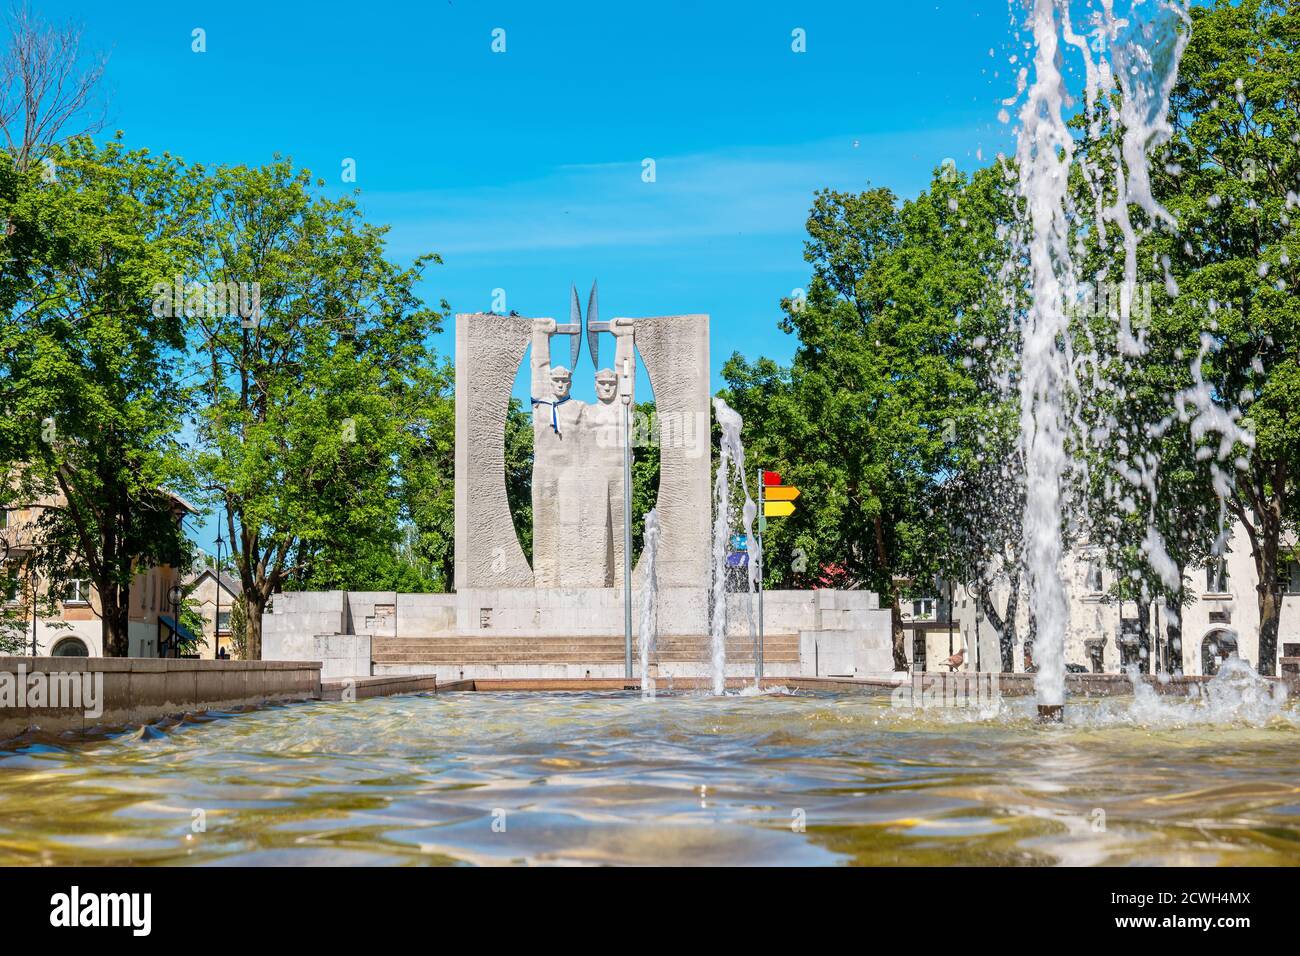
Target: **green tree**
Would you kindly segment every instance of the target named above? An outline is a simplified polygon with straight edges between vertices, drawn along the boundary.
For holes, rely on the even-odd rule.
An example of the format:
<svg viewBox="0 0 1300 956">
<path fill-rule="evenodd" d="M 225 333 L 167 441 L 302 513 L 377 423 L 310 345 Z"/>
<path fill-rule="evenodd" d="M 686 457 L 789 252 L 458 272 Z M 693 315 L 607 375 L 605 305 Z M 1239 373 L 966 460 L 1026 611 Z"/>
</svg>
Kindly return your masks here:
<svg viewBox="0 0 1300 956">
<path fill-rule="evenodd" d="M 332 573 L 348 564 L 338 557 L 353 550 L 377 556 L 400 541 L 401 463 L 419 438 L 436 364 L 427 341 L 440 327 L 442 315 L 425 307 L 413 289 L 434 256 L 422 256 L 406 269 L 386 258 L 385 229 L 366 223 L 353 199 L 329 200 L 313 191 L 310 174 L 278 158 L 268 166 L 219 168 L 200 185 L 208 215 L 202 227 L 206 241 L 196 258 L 195 273 L 210 289 L 256 283 L 258 303 L 250 318 L 199 308 L 193 317 L 198 339 L 194 365 L 204 402 L 198 413 L 199 467 L 205 487 L 222 507 L 246 606 L 246 658 L 260 659 L 262 615 L 271 596 L 297 574 L 313 580 L 312 563 L 327 559 Z"/>
<path fill-rule="evenodd" d="M 1277 0 L 1219 0 L 1212 6 L 1191 8 L 1191 35 L 1171 98 L 1170 118 L 1175 133 L 1154 165 L 1153 190 L 1178 221 L 1178 231 L 1154 233 L 1147 245 L 1153 261 L 1166 260 L 1179 292 L 1170 321 L 1205 335 L 1205 350 L 1201 370 L 1208 393 L 1223 404 L 1242 403 L 1254 441 L 1253 451 L 1238 447 L 1226 457 L 1242 453 L 1241 471 L 1228 494 L 1228 509 L 1245 526 L 1257 574 L 1260 629 L 1258 670 L 1275 675 L 1286 534 L 1297 526 L 1296 480 L 1300 461 L 1300 368 L 1295 359 L 1300 343 L 1300 237 L 1295 219 L 1300 202 L 1300 8 Z M 1183 356 L 1190 362 L 1201 350 Z"/>
<path fill-rule="evenodd" d="M 228 626 L 230 646 L 234 656 L 242 660 L 247 660 L 247 615 L 242 597 L 236 597 L 231 608 Z"/>
<path fill-rule="evenodd" d="M 101 146 L 79 139 L 46 152 L 58 174 L 51 179 L 46 166 L 16 169 L 5 155 L 2 170 L 6 260 L 0 294 L 7 319 L 0 329 L 0 403 L 9 411 L 0 425 L 0 461 L 7 504 L 39 508 L 34 530 L 35 560 L 51 594 L 61 593 L 71 575 L 82 570 L 97 591 L 106 655 L 127 656 L 129 588 L 141 566 L 189 563 L 189 545 L 179 527 L 177 502 L 165 488 L 184 489 L 185 474 L 178 441 L 187 395 L 180 375 L 185 339 L 181 319 L 154 310 L 153 283 L 178 269 L 186 254 L 185 179 L 178 160 L 125 149 L 117 139 Z"/>
<path fill-rule="evenodd" d="M 421 398 L 422 409 L 417 418 L 419 426 L 414 432 L 414 441 L 401 463 L 403 513 L 408 523 L 403 545 L 411 561 L 422 567 L 431 584 L 430 590 L 449 592 L 454 586 L 455 448 L 454 371 L 449 363 L 443 363 L 433 381 L 433 386 Z M 512 406 L 510 416 L 516 416 L 518 406 Z"/>
<path fill-rule="evenodd" d="M 893 613 L 895 667 L 906 667 L 900 599 L 913 585 L 953 569 L 956 552 L 939 506 L 942 485 L 958 465 L 964 442 L 979 434 L 984 407 L 971 372 L 981 308 L 1005 251 L 996 229 L 1005 218 L 997 173 L 984 170 L 976 183 L 945 167 L 921 196 L 900 205 L 887 189 L 855 194 L 818 192 L 809 217 L 805 257 L 814 267 L 807 297 L 783 300 L 782 329 L 799 337 L 793 365 L 788 371 L 763 358 L 751 364 L 736 354 L 724 368 L 727 401 L 744 416 L 751 461 L 779 471 L 804 491 L 794 517 L 768 524 L 766 582 L 874 588 Z"/>
</svg>

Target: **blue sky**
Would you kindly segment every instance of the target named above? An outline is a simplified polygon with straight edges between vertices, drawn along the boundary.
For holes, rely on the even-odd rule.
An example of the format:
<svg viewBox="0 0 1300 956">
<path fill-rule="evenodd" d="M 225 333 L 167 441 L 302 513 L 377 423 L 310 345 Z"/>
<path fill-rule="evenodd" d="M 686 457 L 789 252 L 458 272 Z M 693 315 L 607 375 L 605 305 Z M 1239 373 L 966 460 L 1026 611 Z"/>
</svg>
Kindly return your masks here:
<svg viewBox="0 0 1300 956">
<path fill-rule="evenodd" d="M 33 0 L 34 9 L 48 20 L 74 19 L 84 25 L 86 46 L 106 52 L 107 133 L 123 129 L 127 142 L 209 164 L 266 162 L 278 151 L 323 177 L 332 194 L 354 190 L 371 220 L 391 224 L 391 252 L 400 259 L 437 251 L 446 264 L 431 268 L 422 293 L 461 312 L 489 310 L 494 289 L 505 289 L 507 307 L 526 315 L 566 316 L 570 281 L 578 283 L 583 303 L 593 277 L 600 279 L 602 315 L 711 314 L 713 378 L 732 351 L 789 360 L 794 343 L 777 329 L 780 299 L 808 283 L 802 255 L 803 226 L 814 189 L 888 186 L 904 197 L 918 193 L 946 157 L 966 171 L 1011 148 L 1011 130 L 997 121 L 1000 100 L 1015 90 L 1007 60 L 1021 50 L 1006 1 L 695 4 L 662 0 L 650 4 L 413 2 L 78 2 Z M 574 394 L 591 398 L 591 368 L 585 345 Z M 356 184 L 342 183 L 343 160 L 356 161 Z M 656 182 L 641 181 L 645 158 L 656 160 Z M 205 30 L 206 53 L 192 52 L 194 29 Z M 492 53 L 493 30 L 504 29 L 506 52 Z M 806 53 L 792 51 L 794 29 L 806 31 Z M 444 355 L 452 352 L 451 322 L 437 343 Z M 206 526 L 198 534 L 208 549 L 214 533 Z M 522 369 L 515 394 L 528 395 Z"/>
<path fill-rule="evenodd" d="M 108 132 L 123 129 L 130 144 L 170 150 L 195 163 L 266 162 L 277 150 L 326 179 L 330 191 L 343 192 L 342 161 L 355 159 L 360 200 L 371 219 L 392 224 L 391 250 L 399 259 L 434 250 L 446 263 L 432 268 L 423 291 L 459 311 L 487 310 L 497 287 L 521 314 L 565 316 L 570 281 L 583 292 L 599 277 L 604 315 L 711 314 L 714 374 L 732 350 L 789 359 L 794 345 L 776 329 L 779 299 L 807 283 L 801 229 L 814 188 L 884 185 L 913 196 L 947 156 L 966 170 L 1010 147 L 1009 130 L 996 120 L 1000 99 L 1015 89 L 1006 65 L 1014 36 L 1006 1 L 693 4 L 398 2 L 131 2 L 94 4 L 34 0 L 45 18 L 83 22 L 88 45 L 107 51 Z M 656 159 L 657 182 L 642 183 L 642 159 Z M 806 53 L 791 51 L 793 29 L 806 30 Z M 193 29 L 206 31 L 206 53 L 191 51 Z M 506 53 L 490 50 L 495 28 L 505 29 Z M 439 344 L 450 353 L 450 327 Z"/>
</svg>

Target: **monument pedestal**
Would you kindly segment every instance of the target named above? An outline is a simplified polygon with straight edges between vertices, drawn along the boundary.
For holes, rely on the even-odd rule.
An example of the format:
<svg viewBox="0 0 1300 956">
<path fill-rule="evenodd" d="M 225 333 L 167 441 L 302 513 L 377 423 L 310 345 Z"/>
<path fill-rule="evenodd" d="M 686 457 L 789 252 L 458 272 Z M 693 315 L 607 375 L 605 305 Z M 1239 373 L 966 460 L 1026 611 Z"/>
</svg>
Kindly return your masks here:
<svg viewBox="0 0 1300 956">
<path fill-rule="evenodd" d="M 288 592 L 277 595 L 263 622 L 264 658 L 286 660 L 323 660 L 325 679 L 402 674 L 436 675 L 443 681 L 463 678 L 624 677 L 624 637 L 622 591 L 614 588 L 564 589 L 503 588 L 470 590 L 446 594 L 398 594 L 391 592 Z M 871 591 L 765 591 L 764 677 L 869 676 L 893 673 L 889 614 Z M 651 663 L 661 678 L 703 678 L 710 674 L 709 595 L 705 588 L 669 588 L 658 592 L 658 632 Z M 748 594 L 728 594 L 727 675 L 753 678 L 754 652 L 748 621 Z M 638 635 L 634 632 L 634 675 L 640 677 Z M 640 590 L 633 590 L 634 619 L 639 618 Z M 356 673 L 369 661 L 369 672 Z"/>
</svg>

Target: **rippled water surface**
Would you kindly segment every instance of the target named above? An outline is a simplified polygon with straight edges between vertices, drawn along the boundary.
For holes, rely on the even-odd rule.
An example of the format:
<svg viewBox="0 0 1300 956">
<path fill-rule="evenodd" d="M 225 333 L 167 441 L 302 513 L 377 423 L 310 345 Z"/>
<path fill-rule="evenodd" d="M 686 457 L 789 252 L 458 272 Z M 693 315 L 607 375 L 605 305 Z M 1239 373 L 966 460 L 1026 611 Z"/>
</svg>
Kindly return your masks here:
<svg viewBox="0 0 1300 956">
<path fill-rule="evenodd" d="M 1067 727 L 1039 727 L 1030 718 L 1030 701 L 1011 701 L 997 714 L 893 710 L 888 698 L 813 694 L 712 697 L 661 694 L 655 701 L 616 693 L 495 694 L 466 692 L 299 705 L 153 728 L 88 743 L 32 739 L 0 755 L 0 864 L 232 863 L 237 864 L 401 864 L 498 863 L 643 864 L 1290 864 L 1300 862 L 1300 723 L 1295 706 L 1207 721 L 1201 707 L 1128 699 L 1071 705 Z"/>
</svg>

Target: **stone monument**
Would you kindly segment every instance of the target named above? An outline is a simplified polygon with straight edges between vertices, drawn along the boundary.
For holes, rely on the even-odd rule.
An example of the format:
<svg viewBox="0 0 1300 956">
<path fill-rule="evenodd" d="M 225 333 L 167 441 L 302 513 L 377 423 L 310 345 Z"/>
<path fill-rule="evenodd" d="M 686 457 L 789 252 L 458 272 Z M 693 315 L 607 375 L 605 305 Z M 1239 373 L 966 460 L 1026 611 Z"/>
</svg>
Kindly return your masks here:
<svg viewBox="0 0 1300 956">
<path fill-rule="evenodd" d="M 632 432 L 632 452 L 650 442 L 659 451 L 656 653 L 652 666 L 660 677 L 700 678 L 708 676 L 712 547 L 710 356 L 708 315 L 600 319 L 594 285 L 584 325 L 595 374 L 596 401 L 584 402 L 571 395 L 584 329 L 575 288 L 569 321 L 478 313 L 455 316 L 455 593 L 297 592 L 279 594 L 262 624 L 266 659 L 323 661 L 323 676 L 436 675 L 440 681 L 467 678 L 625 678 L 623 477 L 624 431 L 622 391 L 631 390 L 639 360 L 654 394 L 655 421 L 638 420 Z M 765 591 L 765 675 L 866 675 L 890 670 L 890 616 L 870 591 Z M 530 380 L 534 442 L 532 563 L 524 556 L 505 490 L 505 429 L 513 386 L 531 345 Z M 727 673 L 752 680 L 754 665 L 744 594 L 728 594 Z M 569 336 L 568 366 L 553 363 L 555 340 Z M 613 338 L 613 366 L 600 367 L 600 343 Z M 634 608 L 641 599 L 646 575 L 633 569 Z"/>
<path fill-rule="evenodd" d="M 618 384 L 625 368 L 632 383 L 639 353 L 655 396 L 660 468 L 658 501 L 661 529 L 658 576 L 661 587 L 703 587 L 709 576 L 710 436 L 708 316 L 690 315 L 600 321 L 594 286 L 586 320 L 594 365 L 598 363 L 599 333 L 610 332 L 614 339 L 614 366 L 596 371 L 597 402 L 588 404 L 571 396 L 574 369 L 552 363 L 552 337 L 574 335 L 569 361 L 576 362 L 580 349 L 581 315 L 574 290 L 570 324 L 561 327 L 552 319 L 477 313 L 457 315 L 456 380 L 456 528 L 455 579 L 457 588 L 615 588 L 623 574 L 623 416 Z M 532 407 L 534 423 L 533 562 L 529 567 L 516 536 L 505 492 L 504 425 L 513 381 L 530 343 Z"/>
<path fill-rule="evenodd" d="M 533 543 L 533 574 L 536 587 L 613 587 L 622 581 L 624 558 L 624 413 L 619 387 L 619 374 L 607 367 L 596 372 L 597 403 L 587 404 L 571 397 L 573 370 L 551 364 L 550 338 L 560 329 L 553 319 L 545 318 L 533 321 L 531 383 L 534 424 L 534 461 L 532 487 Z M 593 365 L 598 365 L 599 331 L 610 331 L 616 338 L 615 366 L 623 372 L 629 397 L 635 381 L 634 321 L 625 318 L 602 324 L 597 319 L 597 294 L 593 286 L 588 316 Z M 580 329 L 581 319 L 575 287 L 571 295 L 574 319 L 565 331 Z M 579 353 L 581 338 L 575 334 L 571 355 Z"/>
</svg>

